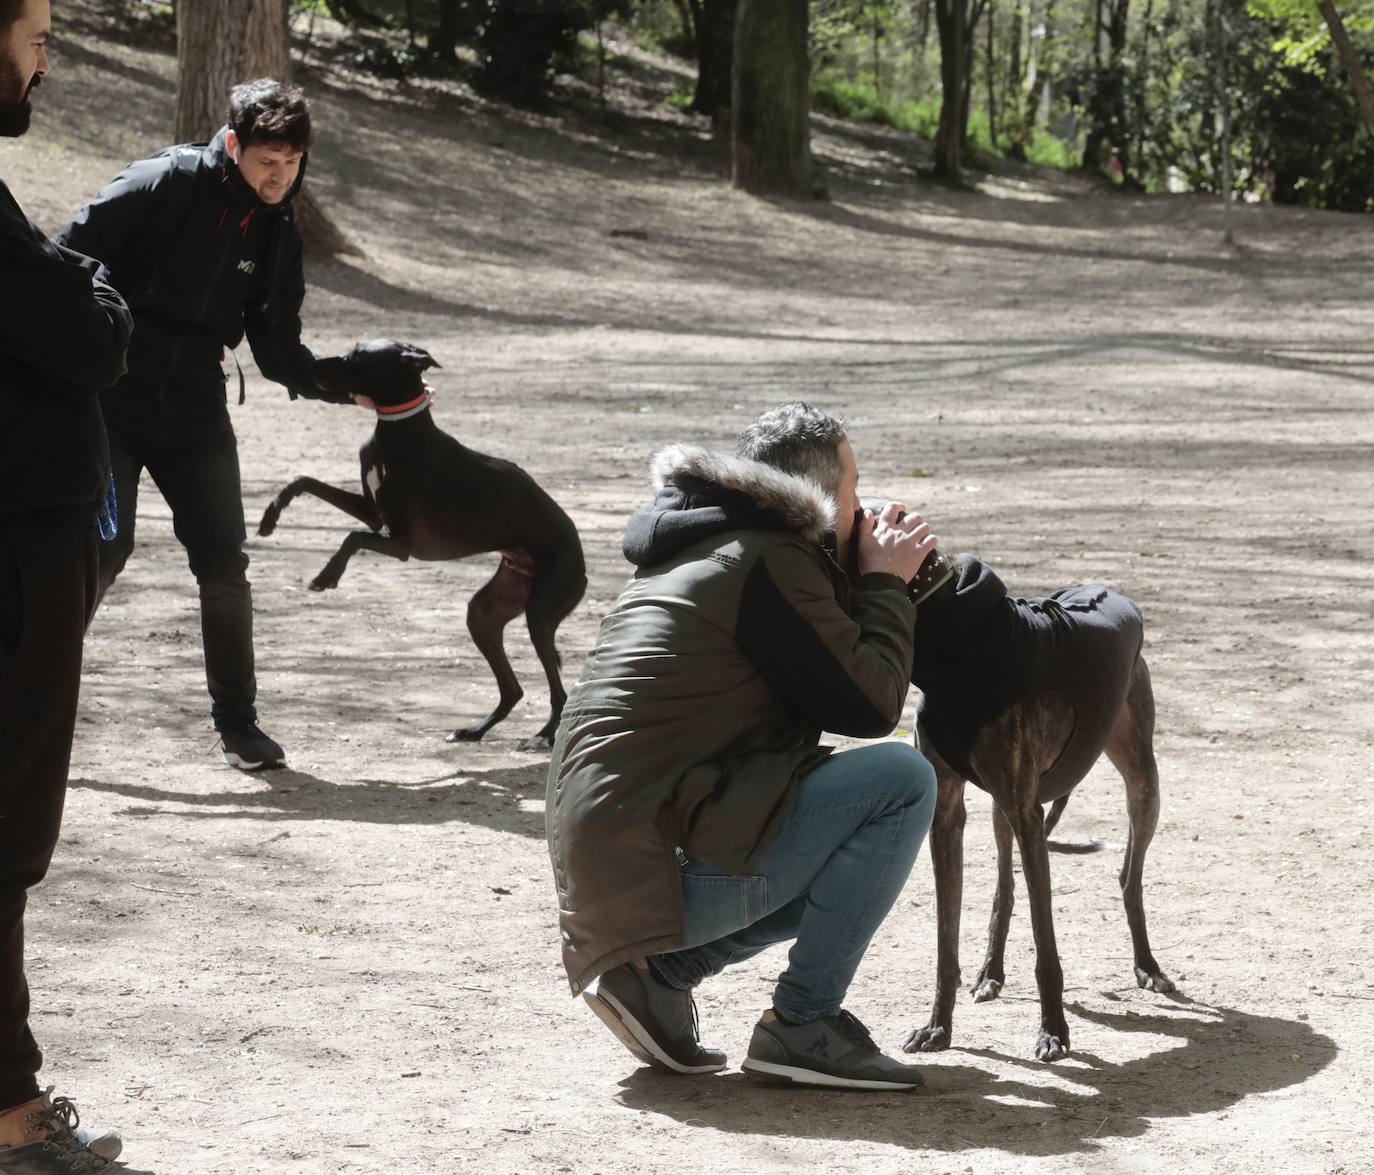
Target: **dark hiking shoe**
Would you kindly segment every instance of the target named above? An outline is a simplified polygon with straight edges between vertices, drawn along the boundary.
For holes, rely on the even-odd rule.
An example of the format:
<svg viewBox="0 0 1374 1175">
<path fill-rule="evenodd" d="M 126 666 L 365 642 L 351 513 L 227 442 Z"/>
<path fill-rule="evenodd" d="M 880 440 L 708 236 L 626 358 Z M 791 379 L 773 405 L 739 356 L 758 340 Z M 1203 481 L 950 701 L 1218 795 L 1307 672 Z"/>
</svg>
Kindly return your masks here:
<svg viewBox="0 0 1374 1175">
<path fill-rule="evenodd" d="M 0 1175 L 99 1175 L 122 1170 L 87 1147 L 74 1132 L 79 1123 L 79 1116 L 74 1105 L 66 1098 L 53 1098 L 51 1088 L 38 1098 L 0 1113 Z"/>
<path fill-rule="evenodd" d="M 921 1088 L 924 1083 L 917 1067 L 893 1060 L 882 1054 L 861 1022 L 848 1012 L 798 1025 L 785 1024 L 769 1009 L 755 1027 L 742 1069 L 755 1077 L 794 1084 L 864 1090 L 908 1090 Z"/>
<path fill-rule="evenodd" d="M 627 963 L 606 972 L 584 994 L 584 1000 L 634 1056 L 651 1065 L 684 1074 L 710 1073 L 723 1069 L 727 1062 L 724 1052 L 700 1044 L 695 1003 L 690 992 L 677 989 L 659 980 L 650 970 Z"/>
<path fill-rule="evenodd" d="M 259 728 L 255 722 L 250 721 L 221 728 L 220 733 L 224 760 L 230 765 L 244 771 L 254 771 L 284 766 L 285 758 L 282 748 Z"/>
</svg>

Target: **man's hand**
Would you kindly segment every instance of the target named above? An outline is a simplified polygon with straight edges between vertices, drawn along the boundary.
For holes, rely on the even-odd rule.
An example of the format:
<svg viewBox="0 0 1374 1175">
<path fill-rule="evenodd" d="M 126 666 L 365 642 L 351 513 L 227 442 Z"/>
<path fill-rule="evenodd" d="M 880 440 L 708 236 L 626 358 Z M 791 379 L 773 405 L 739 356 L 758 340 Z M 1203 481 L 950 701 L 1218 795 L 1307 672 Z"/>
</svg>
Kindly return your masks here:
<svg viewBox="0 0 1374 1175">
<path fill-rule="evenodd" d="M 916 576 L 925 560 L 938 547 L 938 538 L 919 514 L 905 514 L 906 508 L 902 503 L 890 502 L 878 516 L 866 509 L 858 522 L 858 568 L 861 575 L 878 572 L 894 574 L 907 584 Z"/>
</svg>

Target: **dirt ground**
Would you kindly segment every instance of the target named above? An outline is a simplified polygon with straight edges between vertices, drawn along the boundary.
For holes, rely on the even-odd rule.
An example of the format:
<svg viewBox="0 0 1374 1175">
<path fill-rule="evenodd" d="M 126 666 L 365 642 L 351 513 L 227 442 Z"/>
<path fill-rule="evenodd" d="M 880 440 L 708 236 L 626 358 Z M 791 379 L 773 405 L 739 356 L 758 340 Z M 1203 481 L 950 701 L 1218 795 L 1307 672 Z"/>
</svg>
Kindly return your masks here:
<svg viewBox="0 0 1374 1175">
<path fill-rule="evenodd" d="M 644 78 L 620 85 L 609 109 L 518 116 L 427 84 L 382 102 L 365 82 L 306 71 L 323 130 L 311 181 L 367 258 L 312 265 L 306 341 L 324 352 L 382 333 L 424 344 L 439 358 L 437 421 L 472 446 L 519 461 L 566 507 L 582 531 L 592 585 L 559 636 L 571 682 L 626 571 L 618 546 L 625 517 L 646 497 L 645 458 L 670 439 L 724 446 L 763 407 L 805 397 L 849 418 L 867 490 L 906 498 L 937 522 L 946 550 L 975 549 L 1026 595 L 1089 579 L 1114 583 L 1142 604 L 1158 705 L 1164 810 L 1145 876 L 1155 953 L 1181 989 L 1176 999 L 1136 990 L 1116 877 L 1127 828 L 1120 780 L 1100 766 L 1078 791 L 1060 830 L 1067 840 L 1102 839 L 1105 852 L 1054 858 L 1055 906 L 1075 1055 L 1054 1067 L 1035 1063 L 1034 957 L 1023 900 L 1012 925 L 1006 995 L 992 1005 L 958 1004 L 953 1049 L 927 1059 L 927 1094 L 841 1096 L 755 1086 L 738 1072 L 679 1080 L 641 1069 L 564 986 L 542 818 L 546 758 L 516 748 L 542 722 L 548 694 L 522 631 L 509 634 L 527 700 L 479 746 L 447 746 L 443 734 L 486 713 L 495 690 L 464 629 L 464 604 L 495 562 L 413 566 L 360 555 L 333 594 L 304 590 L 351 524 L 319 502 L 299 501 L 270 540 L 251 539 L 263 725 L 289 749 L 290 768 L 255 778 L 222 766 L 207 720 L 194 588 L 161 498 L 145 484 L 137 553 L 92 626 L 63 841 L 29 914 L 30 973 L 47 1080 L 125 1133 L 131 1166 L 168 1175 L 274 1172 L 717 1172 L 1370 1171 L 1373 1004 L 1362 955 L 1371 938 L 1374 599 L 1374 220 L 1245 206 L 1227 248 L 1215 200 L 1118 197 L 1057 175 L 1009 171 L 956 195 L 917 178 L 902 140 L 824 122 L 816 135 L 833 200 L 808 206 L 759 202 L 730 191 L 702 131 L 659 106 Z M 0 174 L 44 226 L 56 227 L 126 160 L 164 144 L 171 120 L 172 62 L 163 42 L 117 38 L 97 7 L 57 4 L 61 42 L 30 138 L 0 147 Z M 348 485 L 371 421 L 359 410 L 291 402 L 250 366 L 247 405 L 235 409 L 250 530 L 273 492 L 297 471 Z M 849 1003 L 891 1049 L 928 1015 L 935 969 L 933 882 L 925 855 L 860 971 Z M 704 1033 L 739 1062 L 783 956 L 768 953 L 700 991 Z M 971 793 L 962 961 L 976 971 L 994 880 L 989 804 Z"/>
</svg>

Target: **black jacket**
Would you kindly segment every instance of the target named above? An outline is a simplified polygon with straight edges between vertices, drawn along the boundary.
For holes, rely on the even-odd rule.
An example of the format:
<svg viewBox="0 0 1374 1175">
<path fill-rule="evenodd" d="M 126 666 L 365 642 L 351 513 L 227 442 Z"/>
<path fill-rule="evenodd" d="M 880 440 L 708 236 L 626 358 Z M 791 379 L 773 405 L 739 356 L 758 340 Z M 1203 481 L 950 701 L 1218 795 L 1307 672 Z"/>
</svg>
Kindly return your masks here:
<svg viewBox="0 0 1374 1175">
<path fill-rule="evenodd" d="M 179 145 L 129 165 L 58 234 L 58 242 L 102 261 L 134 313 L 137 329 L 130 351 L 128 376 L 104 403 L 114 415 L 154 415 L 162 403 L 188 399 L 222 403 L 221 351 L 237 346 L 246 334 L 259 368 L 268 379 L 286 385 L 292 397 L 325 398 L 312 379 L 313 353 L 301 343 L 300 311 L 305 291 L 301 237 L 295 226 L 292 201 L 305 175 L 305 161 L 295 187 L 283 202 L 270 206 L 259 199 L 227 154 L 223 128 L 208 145 Z"/>
<path fill-rule="evenodd" d="M 104 501 L 108 475 L 108 448 L 97 395 L 122 375 L 132 322 L 124 302 L 107 281 L 105 271 L 91 259 L 58 247 L 28 220 L 6 186 L 0 182 L 0 518 L 92 524 Z"/>
</svg>

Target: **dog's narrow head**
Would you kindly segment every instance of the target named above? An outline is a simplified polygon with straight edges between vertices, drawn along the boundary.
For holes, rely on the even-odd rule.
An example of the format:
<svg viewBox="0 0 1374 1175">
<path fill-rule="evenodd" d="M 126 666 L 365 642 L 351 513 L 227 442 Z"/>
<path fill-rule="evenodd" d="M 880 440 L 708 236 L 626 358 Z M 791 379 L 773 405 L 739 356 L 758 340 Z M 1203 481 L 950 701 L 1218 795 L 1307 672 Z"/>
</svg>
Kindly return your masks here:
<svg viewBox="0 0 1374 1175">
<path fill-rule="evenodd" d="M 387 339 L 379 339 L 357 344 L 344 355 L 318 358 L 314 366 L 314 376 L 318 385 L 325 391 L 367 396 L 381 407 L 401 404 L 419 395 L 423 386 L 423 372 L 439 365 L 427 351 L 414 345 Z"/>
</svg>

